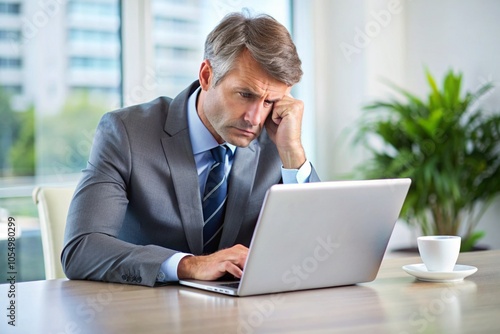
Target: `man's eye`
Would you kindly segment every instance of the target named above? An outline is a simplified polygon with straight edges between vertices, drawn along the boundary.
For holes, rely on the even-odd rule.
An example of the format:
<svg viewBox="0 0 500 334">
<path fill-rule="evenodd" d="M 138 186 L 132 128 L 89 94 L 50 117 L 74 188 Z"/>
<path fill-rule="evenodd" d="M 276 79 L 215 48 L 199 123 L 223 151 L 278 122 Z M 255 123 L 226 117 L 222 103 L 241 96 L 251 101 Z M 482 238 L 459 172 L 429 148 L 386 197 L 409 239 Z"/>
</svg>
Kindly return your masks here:
<svg viewBox="0 0 500 334">
<path fill-rule="evenodd" d="M 240 94 L 239 92 L 240 96 L 247 99 L 247 98 L 251 98 L 252 96 L 252 94 L 250 93 L 240 92 Z"/>
<path fill-rule="evenodd" d="M 272 107 L 274 103 L 275 102 L 269 101 L 264 101 L 264 105 L 267 109 L 267 107 Z"/>
</svg>

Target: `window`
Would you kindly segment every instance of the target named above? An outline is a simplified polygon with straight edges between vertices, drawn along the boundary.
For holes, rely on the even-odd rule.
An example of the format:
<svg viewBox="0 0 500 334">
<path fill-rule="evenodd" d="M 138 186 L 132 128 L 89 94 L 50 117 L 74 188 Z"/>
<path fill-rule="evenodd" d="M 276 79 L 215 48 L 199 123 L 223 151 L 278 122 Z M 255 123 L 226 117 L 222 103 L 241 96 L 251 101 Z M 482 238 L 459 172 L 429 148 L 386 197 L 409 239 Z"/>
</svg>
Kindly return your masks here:
<svg viewBox="0 0 500 334">
<path fill-rule="evenodd" d="M 30 0 L 0 1 L 0 220 L 13 215 L 24 232 L 23 250 L 31 253 L 25 257 L 38 259 L 36 263 L 26 263 L 27 267 L 21 268 L 18 281 L 43 279 L 40 237 L 36 235 L 38 214 L 30 196 L 35 185 L 77 183 L 81 169 L 85 168 L 97 123 L 104 113 L 124 105 L 143 102 L 160 95 L 174 96 L 195 80 L 202 60 L 204 40 L 208 33 L 226 13 L 248 7 L 251 11 L 269 13 L 289 28 L 291 17 L 290 1 L 286 0 L 219 1 L 207 0 L 99 0 L 35 1 Z M 5 265 L 0 258 L 0 270 Z"/>
<path fill-rule="evenodd" d="M 116 2 L 100 1 L 68 1 L 68 14 L 75 14 L 80 15 L 84 13 L 87 15 L 92 15 L 108 17 L 112 16 L 115 17 L 119 15 L 119 6 L 117 6 Z"/>
<path fill-rule="evenodd" d="M 43 279 L 43 270 L 40 266 L 41 243 L 39 234 L 34 236 L 38 214 L 30 197 L 33 187 L 37 184 L 76 183 L 87 160 L 97 123 L 105 112 L 120 106 L 122 80 L 121 69 L 120 0 L 68 1 L 42 1 L 20 0 L 13 2 L 0 2 L 0 220 L 10 216 L 15 217 L 22 232 L 20 251 L 33 253 L 19 256 L 29 258 L 39 256 L 36 264 L 25 261 L 20 263 L 19 280 Z M 1 271 L 6 272 L 4 264 L 0 258 Z"/>
<path fill-rule="evenodd" d="M 0 14 L 8 14 L 15 15 L 20 13 L 20 9 L 21 7 L 20 3 L 14 3 L 4 2 L 0 2 Z"/>
<path fill-rule="evenodd" d="M 69 40 L 72 42 L 92 43 L 95 42 L 99 43 L 110 42 L 119 42 L 119 37 L 116 33 L 116 31 L 112 31 L 88 29 L 79 29 L 73 28 L 69 30 Z"/>
<path fill-rule="evenodd" d="M 19 58 L 13 58 L 9 57 L 9 58 L 4 57 L 0 57 L 0 69 L 5 68 L 3 69 L 21 68 L 22 62 L 23 61 Z"/>
<path fill-rule="evenodd" d="M 195 32 L 198 30 L 199 23 L 194 20 L 190 20 L 182 18 L 170 17 L 165 17 L 156 16 L 154 19 L 155 29 L 167 29 L 176 30 L 176 29 L 181 31 L 186 29 Z M 166 14 L 169 15 L 171 14 Z"/>
<path fill-rule="evenodd" d="M 70 68 L 87 69 L 115 70 L 118 70 L 119 66 L 119 60 L 112 58 L 88 57 L 70 57 Z"/>
<path fill-rule="evenodd" d="M 3 85 L 2 88 L 4 94 L 9 95 L 19 95 L 23 93 L 23 87 L 20 85 Z"/>
<path fill-rule="evenodd" d="M 16 30 L 10 30 L 4 29 L 6 30 L 1 29 L 3 30 L 0 30 L 0 43 L 3 41 L 19 41 L 20 39 L 20 31 Z"/>
</svg>

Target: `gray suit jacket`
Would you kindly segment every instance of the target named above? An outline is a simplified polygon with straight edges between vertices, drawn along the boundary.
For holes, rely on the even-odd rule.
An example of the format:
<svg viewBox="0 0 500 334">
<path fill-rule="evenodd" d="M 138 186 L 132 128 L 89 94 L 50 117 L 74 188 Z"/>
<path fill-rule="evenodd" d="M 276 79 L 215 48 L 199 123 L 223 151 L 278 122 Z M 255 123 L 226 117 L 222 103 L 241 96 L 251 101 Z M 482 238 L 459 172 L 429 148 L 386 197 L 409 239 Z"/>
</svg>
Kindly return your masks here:
<svg viewBox="0 0 500 334">
<path fill-rule="evenodd" d="M 190 140 L 187 119 L 187 99 L 199 85 L 196 81 L 174 99 L 160 97 L 148 103 L 130 107 L 105 114 L 98 125 L 88 163 L 76 191 L 69 210 L 65 235 L 65 244 L 61 256 L 63 267 L 68 278 L 97 280 L 154 286 L 161 263 L 177 252 L 188 252 L 197 255 L 202 253 L 202 234 L 203 218 L 197 173 Z M 266 190 L 281 180 L 281 163 L 276 147 L 264 131 L 259 138 L 255 140 L 246 148 L 237 148 L 229 180 L 225 223 L 219 248 L 226 248 L 239 243 L 248 247 L 250 242 Z M 313 169 L 310 181 L 320 181 Z"/>
</svg>

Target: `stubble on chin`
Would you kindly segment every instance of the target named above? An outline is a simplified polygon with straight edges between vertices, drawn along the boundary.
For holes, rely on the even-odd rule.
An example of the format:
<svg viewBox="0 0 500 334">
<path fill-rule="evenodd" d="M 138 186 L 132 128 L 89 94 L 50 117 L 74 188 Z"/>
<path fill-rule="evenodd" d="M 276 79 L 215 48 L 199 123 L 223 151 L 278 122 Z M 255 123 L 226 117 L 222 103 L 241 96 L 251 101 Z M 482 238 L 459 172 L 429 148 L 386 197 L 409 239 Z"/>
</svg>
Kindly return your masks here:
<svg viewBox="0 0 500 334">
<path fill-rule="evenodd" d="M 254 140 L 258 138 L 258 134 L 257 136 L 250 137 L 242 136 L 232 136 L 228 138 L 227 142 L 238 147 L 245 148 L 249 146 Z"/>
<path fill-rule="evenodd" d="M 258 138 L 262 131 L 262 127 L 258 126 L 257 127 L 253 127 L 245 122 L 232 122 L 229 124 L 227 124 L 219 129 L 218 133 L 220 137 L 224 141 L 235 146 L 244 148 L 250 146 L 251 142 Z M 248 131 L 249 133 L 245 135 L 240 131 Z"/>
</svg>

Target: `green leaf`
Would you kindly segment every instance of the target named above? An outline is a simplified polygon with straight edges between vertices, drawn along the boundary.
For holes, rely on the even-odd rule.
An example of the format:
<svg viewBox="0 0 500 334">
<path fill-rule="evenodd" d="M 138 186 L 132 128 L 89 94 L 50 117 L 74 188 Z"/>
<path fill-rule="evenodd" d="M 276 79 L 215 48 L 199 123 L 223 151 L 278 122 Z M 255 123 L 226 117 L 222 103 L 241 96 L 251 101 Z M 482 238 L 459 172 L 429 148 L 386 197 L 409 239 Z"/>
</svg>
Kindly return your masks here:
<svg viewBox="0 0 500 334">
<path fill-rule="evenodd" d="M 431 88 L 431 92 L 429 96 L 429 103 L 430 109 L 439 108 L 437 107 L 442 106 L 442 99 L 437 85 L 433 77 L 427 69 L 426 72 L 426 77 L 429 84 Z"/>
<path fill-rule="evenodd" d="M 421 126 L 430 137 L 434 137 L 436 134 L 438 130 L 442 120 L 443 116 L 443 110 L 442 108 L 438 108 L 430 111 L 430 114 L 428 118 L 421 118 L 416 120 L 417 124 Z"/>
<path fill-rule="evenodd" d="M 485 236 L 485 232 L 483 231 L 476 231 L 466 238 L 462 238 L 461 243 L 460 252 L 465 252 L 472 251 L 474 247 L 479 240 Z"/>
<path fill-rule="evenodd" d="M 453 71 L 449 71 L 445 78 L 443 88 L 444 97 L 445 105 L 450 109 L 454 110 L 460 103 L 460 92 L 462 76 L 461 74 L 454 75 Z"/>
</svg>

